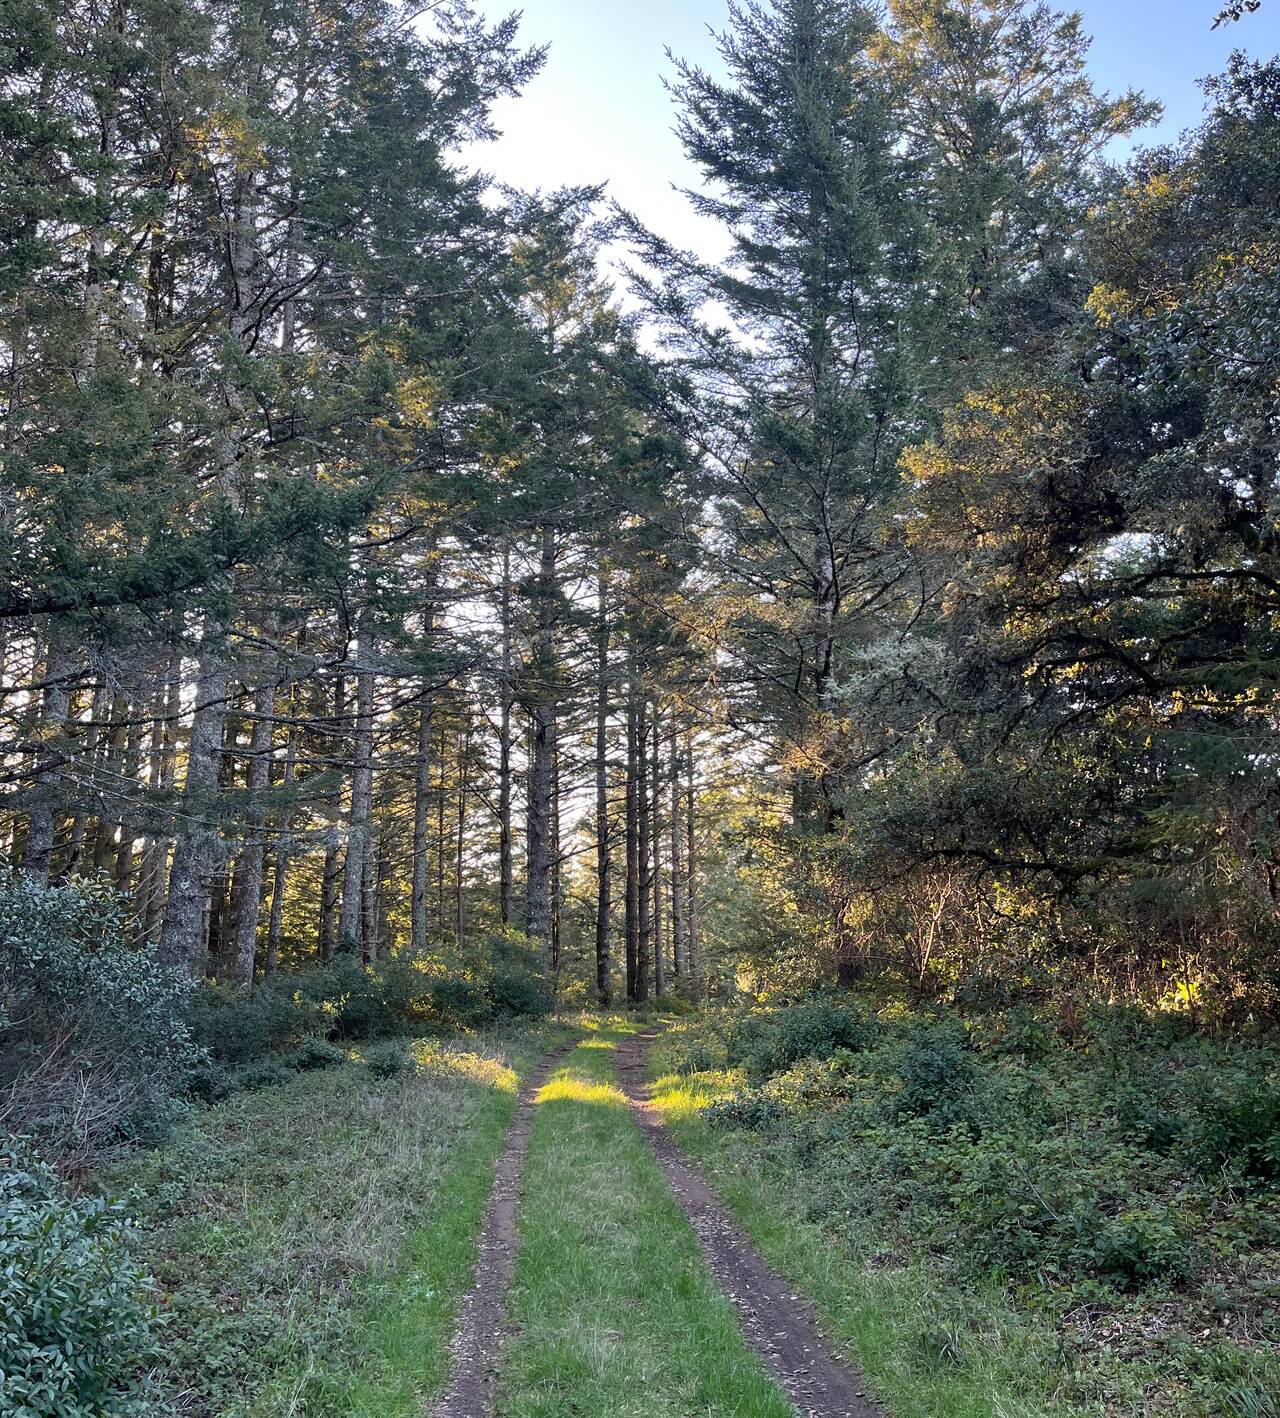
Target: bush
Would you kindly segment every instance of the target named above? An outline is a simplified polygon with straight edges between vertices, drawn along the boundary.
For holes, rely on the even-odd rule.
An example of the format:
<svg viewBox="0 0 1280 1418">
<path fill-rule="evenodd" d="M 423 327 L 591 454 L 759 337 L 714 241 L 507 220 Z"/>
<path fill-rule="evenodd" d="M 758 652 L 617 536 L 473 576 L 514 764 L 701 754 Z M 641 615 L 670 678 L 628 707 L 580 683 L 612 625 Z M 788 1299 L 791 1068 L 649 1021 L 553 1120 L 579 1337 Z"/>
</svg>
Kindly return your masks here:
<svg viewBox="0 0 1280 1418">
<path fill-rule="evenodd" d="M 287 1066 L 299 1072 L 310 1072 L 338 1066 L 348 1061 L 348 1056 L 341 1048 L 324 1039 L 307 1039 L 293 1052 L 285 1057 L 284 1062 Z"/>
<path fill-rule="evenodd" d="M 408 1067 L 410 1061 L 408 1051 L 403 1044 L 393 1041 L 385 1041 L 371 1046 L 365 1053 L 365 1064 L 371 1074 L 376 1078 L 386 1080 L 402 1074 Z"/>
<path fill-rule="evenodd" d="M 233 1076 L 235 1086 L 246 1091 L 258 1091 L 263 1089 L 282 1085 L 294 1077 L 293 1071 L 280 1059 L 272 1059 L 248 1065 L 237 1071 Z"/>
<path fill-rule="evenodd" d="M 729 1063 L 743 1067 L 750 1078 L 761 1080 L 783 1071 L 803 1059 L 829 1059 L 839 1050 L 858 1051 L 871 1047 L 880 1037 L 881 1027 L 875 1017 L 824 1000 L 779 1009 L 769 1014 L 749 1016 L 732 1030 L 727 1042 Z"/>
<path fill-rule="evenodd" d="M 219 1064 L 211 1060 L 206 1060 L 199 1064 L 188 1076 L 187 1086 L 189 1094 L 206 1104 L 213 1104 L 225 1100 L 234 1090 L 236 1085 L 230 1073 Z"/>
<path fill-rule="evenodd" d="M 1280 1087 L 1257 1080 L 1242 1080 L 1235 1087 L 1221 1093 L 1202 1104 L 1191 1125 L 1191 1154 L 1196 1166 L 1205 1174 L 1232 1168 L 1245 1176 L 1271 1179 L 1280 1178 Z"/>
<path fill-rule="evenodd" d="M 541 1017 L 550 1013 L 555 1005 L 550 983 L 543 974 L 537 950 L 521 937 L 511 933 L 492 936 L 485 946 L 486 966 L 484 980 L 487 995 L 496 1015 L 511 1017 Z"/>
<path fill-rule="evenodd" d="M 0 868 L 0 1119 L 14 1132 L 36 1136 L 68 1162 L 89 1163 L 114 1142 L 161 1133 L 181 1108 L 191 1075 L 207 1059 L 187 1024 L 190 985 L 181 974 L 160 964 L 151 952 L 127 943 L 119 900 L 109 885 L 84 881 L 47 889 L 6 868 Z"/>
<path fill-rule="evenodd" d="M 0 1412 L 32 1418 L 102 1418 L 146 1412 L 145 1394 L 137 1378 L 154 1353 L 151 1287 L 130 1255 L 127 1240 L 128 1225 L 121 1206 L 93 1198 L 71 1199 L 50 1168 L 27 1156 L 0 1157 Z"/>
<path fill-rule="evenodd" d="M 898 1070 L 903 1086 L 893 1102 L 893 1113 L 896 1118 L 915 1117 L 924 1120 L 932 1131 L 942 1132 L 961 1125 L 977 1133 L 973 1064 L 961 1028 L 950 1023 L 922 1025 L 902 1049 Z"/>
<path fill-rule="evenodd" d="M 323 1002 L 310 997 L 296 986 L 307 977 L 299 976 L 297 981 L 278 976 L 261 982 L 248 994 L 217 984 L 203 984 L 192 993 L 188 1015 L 193 1037 L 218 1061 L 231 1068 L 295 1048 L 305 1039 L 327 1033 L 332 1019 Z"/>
<path fill-rule="evenodd" d="M 1114 1217 L 1090 1216 L 1081 1228 L 1084 1234 L 1072 1253 L 1072 1260 L 1085 1268 L 1130 1284 L 1159 1278 L 1180 1279 L 1191 1269 L 1191 1250 L 1189 1240 L 1182 1227 L 1166 1210 L 1155 1208 L 1127 1210 Z"/>
</svg>

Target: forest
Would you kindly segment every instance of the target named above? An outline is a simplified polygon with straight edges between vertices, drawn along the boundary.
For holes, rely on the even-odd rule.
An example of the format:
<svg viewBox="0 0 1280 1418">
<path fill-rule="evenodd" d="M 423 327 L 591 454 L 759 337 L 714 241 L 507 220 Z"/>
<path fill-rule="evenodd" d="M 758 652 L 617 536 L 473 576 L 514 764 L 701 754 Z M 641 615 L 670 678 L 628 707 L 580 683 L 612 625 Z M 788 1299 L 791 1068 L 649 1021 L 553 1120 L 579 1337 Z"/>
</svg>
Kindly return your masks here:
<svg viewBox="0 0 1280 1418">
<path fill-rule="evenodd" d="M 664 103 L 697 183 L 681 193 L 724 256 L 688 249 L 599 185 L 511 187 L 487 174 L 484 151 L 549 57 L 533 25 L 447 0 L 0 0 L 0 1418 L 788 1418 L 1280 1418 L 1280 291 L 1280 72 L 1260 0 L 1196 16 L 1240 44 L 1177 141 L 1146 142 L 1161 95 L 1102 88 L 1082 16 L 1037 0 L 733 0 L 715 7 L 714 66 L 668 54 Z"/>
</svg>

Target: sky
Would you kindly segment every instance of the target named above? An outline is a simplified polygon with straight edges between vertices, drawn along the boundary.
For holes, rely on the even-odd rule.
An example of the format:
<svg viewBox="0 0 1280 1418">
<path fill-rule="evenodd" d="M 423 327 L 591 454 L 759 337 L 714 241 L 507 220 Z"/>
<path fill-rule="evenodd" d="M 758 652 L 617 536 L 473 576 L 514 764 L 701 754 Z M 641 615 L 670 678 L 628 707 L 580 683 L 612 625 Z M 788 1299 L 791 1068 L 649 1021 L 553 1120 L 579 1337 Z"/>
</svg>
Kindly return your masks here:
<svg viewBox="0 0 1280 1418">
<path fill-rule="evenodd" d="M 520 98 L 502 102 L 495 115 L 503 137 L 471 152 L 468 159 L 502 182 L 526 188 L 607 182 L 609 194 L 669 239 L 711 257 L 724 253 L 724 237 L 708 224 L 699 221 L 672 187 L 698 184 L 672 131 L 672 106 L 661 80 L 672 72 L 664 50 L 712 68 L 717 60 L 709 29 L 725 26 L 727 0 L 499 0 L 477 0 L 477 8 L 496 19 L 519 7 L 524 15 L 522 34 L 527 43 L 551 45 L 546 67 Z M 1280 51 L 1280 0 L 1265 0 L 1260 12 L 1213 32 L 1211 19 L 1223 0 L 1085 0 L 1077 5 L 1094 40 L 1089 63 L 1098 87 L 1115 93 L 1134 86 L 1165 103 L 1164 120 L 1136 136 L 1139 143 L 1166 141 L 1197 121 L 1203 100 L 1196 80 L 1221 70 L 1234 46 L 1262 58 Z"/>
</svg>

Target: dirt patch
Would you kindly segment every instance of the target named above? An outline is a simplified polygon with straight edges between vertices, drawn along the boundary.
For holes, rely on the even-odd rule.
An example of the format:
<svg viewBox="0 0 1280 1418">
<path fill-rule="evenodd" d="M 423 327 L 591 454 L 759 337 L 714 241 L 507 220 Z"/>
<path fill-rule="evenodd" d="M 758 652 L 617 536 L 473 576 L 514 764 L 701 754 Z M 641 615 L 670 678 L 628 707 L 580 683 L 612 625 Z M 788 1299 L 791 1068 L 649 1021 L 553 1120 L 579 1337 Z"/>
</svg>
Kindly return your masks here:
<svg viewBox="0 0 1280 1418">
<path fill-rule="evenodd" d="M 560 1058 L 574 1046 L 571 1041 L 554 1050 L 537 1065 L 520 1088 L 516 1111 L 495 1169 L 495 1178 L 479 1239 L 474 1284 L 463 1305 L 451 1349 L 450 1377 L 444 1393 L 432 1409 L 435 1418 L 485 1418 L 493 1412 L 494 1385 L 511 1329 L 507 1319 L 506 1300 L 514 1269 L 517 1240 L 516 1220 L 535 1097 Z"/>
<path fill-rule="evenodd" d="M 743 1334 L 796 1408 L 800 1418 L 885 1418 L 884 1412 L 867 1394 L 866 1381 L 858 1369 L 839 1358 L 817 1327 L 814 1311 L 763 1259 L 665 1129 L 649 1099 L 645 1062 L 652 1034 L 625 1041 L 617 1051 L 617 1073 L 640 1126 L 651 1143 L 665 1177 L 698 1236 L 709 1267 L 719 1286 L 734 1304 Z"/>
</svg>

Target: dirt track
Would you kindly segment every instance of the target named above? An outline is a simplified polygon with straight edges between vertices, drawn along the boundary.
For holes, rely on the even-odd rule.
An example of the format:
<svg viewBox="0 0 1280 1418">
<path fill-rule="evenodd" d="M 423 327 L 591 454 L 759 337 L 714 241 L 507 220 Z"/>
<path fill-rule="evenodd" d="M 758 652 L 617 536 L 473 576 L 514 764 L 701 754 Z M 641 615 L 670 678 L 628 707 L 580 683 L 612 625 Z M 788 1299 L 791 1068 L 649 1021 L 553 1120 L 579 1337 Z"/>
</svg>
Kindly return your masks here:
<svg viewBox="0 0 1280 1418">
<path fill-rule="evenodd" d="M 862 1373 L 838 1357 L 816 1327 L 811 1305 L 797 1297 L 786 1282 L 765 1262 L 667 1132 L 649 1100 L 645 1062 L 652 1035 L 626 1040 L 617 1051 L 617 1073 L 639 1124 L 652 1145 L 664 1175 L 697 1234 L 710 1270 L 721 1289 L 733 1301 L 742 1333 L 803 1418 L 885 1418 L 884 1412 L 868 1395 Z"/>
<path fill-rule="evenodd" d="M 474 1283 L 464 1303 L 451 1349 L 451 1368 L 447 1388 L 432 1410 L 435 1418 L 485 1418 L 493 1412 L 494 1384 L 510 1333 L 506 1312 L 506 1300 L 514 1269 L 517 1235 L 516 1222 L 522 1176 L 531 1128 L 534 1099 L 559 1060 L 573 1045 L 568 1042 L 542 1059 L 520 1088 L 516 1112 L 495 1169 L 495 1180 L 480 1233 Z"/>
</svg>

